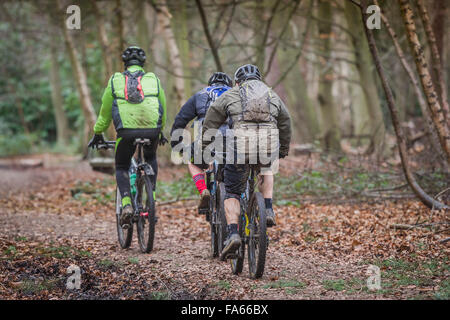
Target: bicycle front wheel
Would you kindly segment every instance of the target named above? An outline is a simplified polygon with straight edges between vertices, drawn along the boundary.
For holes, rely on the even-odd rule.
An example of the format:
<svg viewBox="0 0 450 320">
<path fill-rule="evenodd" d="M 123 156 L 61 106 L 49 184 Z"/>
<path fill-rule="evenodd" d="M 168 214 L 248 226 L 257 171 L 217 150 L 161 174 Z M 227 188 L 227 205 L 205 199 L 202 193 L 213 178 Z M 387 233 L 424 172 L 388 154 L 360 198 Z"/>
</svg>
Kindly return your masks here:
<svg viewBox="0 0 450 320">
<path fill-rule="evenodd" d="M 118 188 L 116 188 L 116 224 L 118 236 L 118 240 L 121 247 L 121 248 L 125 249 L 130 247 L 132 239 L 133 231 L 133 224 L 127 229 L 123 229 L 121 226 L 120 221 L 120 217 L 122 209 L 121 201 L 121 196 Z"/>
<path fill-rule="evenodd" d="M 153 194 L 153 185 L 148 176 L 143 176 L 139 178 L 137 185 L 137 190 L 138 194 L 137 201 L 138 206 L 142 206 L 142 210 L 139 212 L 139 216 L 137 222 L 138 241 L 140 248 L 141 252 L 148 253 L 152 251 L 154 243 L 155 228 L 156 222 L 155 202 Z"/>
<path fill-rule="evenodd" d="M 221 209 L 216 205 L 217 203 L 217 193 L 215 194 L 211 194 L 210 204 L 210 208 L 209 212 L 210 218 L 209 220 L 210 224 L 210 254 L 213 259 L 219 255 L 218 246 L 217 219 L 218 213 L 217 210 Z"/>
<path fill-rule="evenodd" d="M 249 222 L 248 227 L 249 231 L 248 252 L 248 261 L 250 277 L 253 279 L 259 278 L 263 275 L 265 264 L 267 245 L 268 247 L 268 241 L 265 206 L 264 199 L 260 192 L 255 192 L 250 203 L 249 218 L 248 216 Z"/>
</svg>

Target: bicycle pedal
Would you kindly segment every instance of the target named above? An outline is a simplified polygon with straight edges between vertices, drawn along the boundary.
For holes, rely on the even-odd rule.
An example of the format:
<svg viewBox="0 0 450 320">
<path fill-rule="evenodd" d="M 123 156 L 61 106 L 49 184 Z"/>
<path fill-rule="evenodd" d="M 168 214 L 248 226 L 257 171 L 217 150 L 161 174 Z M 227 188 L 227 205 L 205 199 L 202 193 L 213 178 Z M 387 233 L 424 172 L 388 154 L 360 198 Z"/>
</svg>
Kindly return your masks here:
<svg viewBox="0 0 450 320">
<path fill-rule="evenodd" d="M 200 209 L 199 207 L 198 212 L 198 213 L 203 215 L 204 213 L 205 215 L 209 213 L 209 209 Z"/>
<path fill-rule="evenodd" d="M 238 253 L 229 253 L 228 255 L 227 253 L 226 259 L 237 259 L 239 257 Z"/>
<path fill-rule="evenodd" d="M 132 226 L 129 224 L 125 224 L 120 227 L 125 230 L 126 230 L 130 228 Z"/>
</svg>

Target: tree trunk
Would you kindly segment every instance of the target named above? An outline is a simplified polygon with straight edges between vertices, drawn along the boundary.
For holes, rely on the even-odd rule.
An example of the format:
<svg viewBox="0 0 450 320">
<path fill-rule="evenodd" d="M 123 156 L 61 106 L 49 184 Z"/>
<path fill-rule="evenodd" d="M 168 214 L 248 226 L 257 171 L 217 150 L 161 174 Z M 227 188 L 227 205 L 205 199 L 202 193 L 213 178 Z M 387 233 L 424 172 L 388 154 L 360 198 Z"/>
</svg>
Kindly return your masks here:
<svg viewBox="0 0 450 320">
<path fill-rule="evenodd" d="M 51 60 L 50 67 L 50 74 L 51 96 L 54 111 L 57 133 L 57 145 L 63 146 L 67 144 L 69 139 L 69 130 L 68 121 L 65 113 L 63 107 L 63 98 L 61 92 L 61 81 L 59 73 L 59 63 L 57 57 L 57 48 L 52 43 L 50 50 L 50 56 Z"/>
<path fill-rule="evenodd" d="M 442 154 L 442 150 L 440 147 L 438 137 L 432 122 L 430 113 L 428 109 L 427 104 L 424 97 L 420 87 L 419 81 L 416 77 L 412 68 L 407 61 L 405 56 L 403 50 L 398 41 L 398 37 L 394 30 L 391 26 L 386 16 L 382 12 L 381 18 L 393 42 L 395 49 L 400 61 L 403 68 L 407 74 L 409 79 L 413 86 L 414 92 L 419 104 L 425 124 L 425 129 L 428 135 L 433 151 L 438 153 L 442 155 L 444 160 L 446 155 Z M 374 4 L 379 5 L 377 0 L 375 0 Z"/>
<path fill-rule="evenodd" d="M 97 31 L 98 40 L 101 46 L 102 50 L 102 54 L 104 69 L 104 84 L 106 85 L 109 78 L 113 73 L 113 68 L 111 52 L 108 38 L 105 26 L 105 21 L 103 15 L 101 14 L 101 10 L 99 6 L 99 3 L 94 0 L 91 0 L 92 8 L 93 6 L 96 21 Z"/>
<path fill-rule="evenodd" d="M 408 163 L 408 156 L 404 134 L 399 122 L 398 112 L 394 103 L 392 92 L 389 86 L 381 64 L 372 31 L 366 27 L 365 21 L 367 21 L 368 16 L 366 15 L 367 3 L 368 0 L 361 0 L 361 9 L 362 21 L 366 34 L 368 44 L 371 53 L 386 96 L 387 102 L 391 116 L 397 140 L 404 173 L 408 183 L 414 192 L 423 203 L 430 208 L 443 209 L 448 209 L 449 207 L 442 203 L 434 199 L 427 194 L 425 192 L 416 181 L 414 175 L 411 170 Z"/>
<path fill-rule="evenodd" d="M 407 31 L 407 35 L 416 64 L 423 90 L 426 96 L 429 109 L 435 126 L 438 133 L 440 143 L 447 156 L 447 160 L 450 164 L 450 136 L 448 126 L 438 99 L 430 73 L 428 69 L 423 47 L 420 43 L 417 33 L 412 10 L 409 4 L 408 0 L 398 0 L 404 23 Z"/>
<path fill-rule="evenodd" d="M 432 28 L 436 38 L 436 43 L 438 50 L 439 55 L 441 58 L 441 67 L 444 68 L 444 60 L 443 62 L 445 56 L 444 51 L 445 31 L 445 27 L 447 13 L 447 9 L 449 5 L 448 1 L 434 1 L 434 15 L 432 24 Z"/>
<path fill-rule="evenodd" d="M 105 21 L 101 12 L 99 5 L 95 0 L 91 0 L 92 6 L 94 10 L 95 18 L 97 27 L 97 31 L 98 39 L 102 49 L 102 57 L 104 69 L 104 86 L 107 86 L 109 78 L 113 75 L 113 66 L 110 47 L 108 38 L 105 26 Z M 113 126 L 109 126 L 106 134 L 109 140 L 116 140 L 116 134 L 115 130 Z"/>
<path fill-rule="evenodd" d="M 121 4 L 121 0 L 115 0 L 115 6 L 114 11 L 116 20 L 114 29 L 116 34 L 115 42 L 115 46 L 113 54 L 113 66 L 114 70 L 122 70 L 123 66 L 121 58 L 122 52 L 126 49 L 125 32 L 124 20 L 123 13 L 123 9 Z"/>
<path fill-rule="evenodd" d="M 176 106 L 180 106 L 184 103 L 186 99 L 185 95 L 184 82 L 184 77 L 183 66 L 179 51 L 173 31 L 171 25 L 171 20 L 172 16 L 169 11 L 165 0 L 162 0 L 157 2 L 159 4 L 152 3 L 157 15 L 158 23 L 162 26 L 162 31 L 168 50 L 171 63 L 171 69 L 175 75 L 174 80 L 174 86 L 176 97 Z"/>
<path fill-rule="evenodd" d="M 364 30 L 361 24 L 358 9 L 349 1 L 345 1 L 345 14 L 348 25 L 348 29 L 352 31 L 352 35 L 351 37 L 355 53 L 356 66 L 359 74 L 361 85 L 365 95 L 369 114 L 371 119 L 369 124 L 372 137 L 372 147 L 369 151 L 374 151 L 377 156 L 381 156 L 384 150 L 385 132 L 385 126 L 382 111 L 380 107 L 381 103 L 378 94 L 375 78 L 373 73 L 372 64 L 370 53 L 367 43 L 364 39 Z"/>
<path fill-rule="evenodd" d="M 337 112 L 332 93 L 333 77 L 334 77 L 331 66 L 327 60 L 321 60 L 323 61 L 319 86 L 318 100 L 321 110 L 322 122 L 323 130 L 321 134 L 322 142 L 324 149 L 328 151 L 339 152 L 341 151 L 340 140 L 340 130 Z M 321 47 L 321 51 L 327 56 L 331 54 L 331 24 L 327 23 L 318 23 L 319 35 Z M 331 5 L 329 1 L 320 0 L 319 3 L 318 14 L 321 20 L 328 21 L 332 21 L 332 16 Z"/>
<path fill-rule="evenodd" d="M 218 49 L 211 34 L 210 33 L 206 15 L 204 9 L 200 0 L 196 0 L 196 4 L 200 15 L 204 31 L 206 37 L 214 59 L 216 66 L 217 71 L 223 72 L 223 68 L 218 51 Z"/>
<path fill-rule="evenodd" d="M 416 0 L 417 5 L 419 9 L 419 13 L 427 36 L 428 43 L 430 47 L 431 51 L 432 65 L 437 83 L 441 105 L 444 112 L 444 116 L 448 125 L 450 116 L 449 111 L 449 107 L 447 93 L 447 89 L 444 78 L 442 70 L 441 58 L 437 44 L 436 38 L 431 24 L 427 8 L 426 7 L 422 0 Z"/>
<path fill-rule="evenodd" d="M 26 135 L 30 134 L 30 131 L 26 122 L 25 119 L 23 108 L 23 102 L 22 104 L 21 94 L 15 89 L 15 85 L 12 84 L 14 83 L 9 82 L 8 84 L 8 88 L 10 93 L 14 98 L 14 103 L 17 109 L 20 122 Z"/>
<path fill-rule="evenodd" d="M 89 87 L 88 87 L 86 74 L 79 59 L 78 54 L 74 41 L 70 32 L 66 27 L 65 22 L 66 15 L 61 15 L 60 24 L 70 58 L 73 71 L 79 95 L 82 110 L 84 118 L 84 130 L 83 145 L 87 144 L 89 136 L 93 129 L 96 119 L 96 114 L 91 99 Z M 64 6 L 61 0 L 59 2 L 61 8 Z M 83 148 L 85 150 L 85 156 L 87 153 L 87 148 Z"/>
<path fill-rule="evenodd" d="M 183 66 L 183 72 L 185 77 L 184 82 L 185 96 L 190 97 L 192 93 L 191 90 L 191 71 L 189 65 L 191 59 L 190 52 L 190 47 L 188 39 L 188 28 L 187 23 L 186 2 L 182 1 L 179 5 L 179 9 L 174 12 L 174 20 L 175 24 L 174 29 L 178 31 L 175 33 L 177 44 L 180 50 L 180 54 Z"/>
</svg>

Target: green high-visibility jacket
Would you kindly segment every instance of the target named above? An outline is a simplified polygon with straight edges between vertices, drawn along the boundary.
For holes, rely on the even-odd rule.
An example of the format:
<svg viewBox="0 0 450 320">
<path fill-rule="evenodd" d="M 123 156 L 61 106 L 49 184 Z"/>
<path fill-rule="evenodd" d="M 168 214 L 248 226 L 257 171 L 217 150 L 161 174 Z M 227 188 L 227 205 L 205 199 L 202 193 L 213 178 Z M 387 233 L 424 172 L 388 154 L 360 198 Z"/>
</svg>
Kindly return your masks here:
<svg viewBox="0 0 450 320">
<path fill-rule="evenodd" d="M 149 72 L 144 75 L 141 80 L 142 90 L 144 94 L 144 100 L 140 103 L 135 104 L 128 102 L 125 98 L 125 76 L 121 73 L 115 73 L 109 80 L 104 92 L 102 99 L 102 104 L 98 118 L 94 127 L 94 133 L 99 134 L 107 130 L 112 120 L 113 120 L 116 131 L 120 129 L 144 129 L 159 128 L 164 129 L 166 121 L 166 103 L 165 94 L 158 77 L 153 73 Z M 143 68 L 137 65 L 133 65 L 126 69 L 132 73 L 139 71 L 145 72 Z"/>
</svg>

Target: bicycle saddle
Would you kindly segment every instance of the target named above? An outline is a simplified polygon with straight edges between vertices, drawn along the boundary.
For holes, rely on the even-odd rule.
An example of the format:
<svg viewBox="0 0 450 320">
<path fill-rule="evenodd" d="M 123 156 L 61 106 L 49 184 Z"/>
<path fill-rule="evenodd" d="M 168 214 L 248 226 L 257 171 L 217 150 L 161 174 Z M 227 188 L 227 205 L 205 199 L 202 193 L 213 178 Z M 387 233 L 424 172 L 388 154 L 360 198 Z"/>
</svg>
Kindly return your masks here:
<svg viewBox="0 0 450 320">
<path fill-rule="evenodd" d="M 146 145 L 150 145 L 151 143 L 150 139 L 138 138 L 136 138 L 134 143 L 135 145 L 139 144 Z"/>
</svg>

